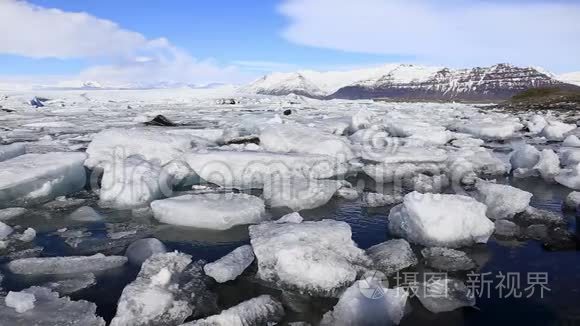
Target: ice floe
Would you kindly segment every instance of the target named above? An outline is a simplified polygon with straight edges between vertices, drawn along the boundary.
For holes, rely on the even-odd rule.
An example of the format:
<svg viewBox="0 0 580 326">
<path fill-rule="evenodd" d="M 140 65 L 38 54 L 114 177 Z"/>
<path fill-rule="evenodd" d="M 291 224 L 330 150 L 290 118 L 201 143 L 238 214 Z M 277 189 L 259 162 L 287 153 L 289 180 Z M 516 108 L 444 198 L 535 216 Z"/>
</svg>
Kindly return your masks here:
<svg viewBox="0 0 580 326">
<path fill-rule="evenodd" d="M 79 273 L 94 272 L 120 267 L 127 263 L 127 258 L 122 256 L 105 256 L 101 254 L 97 254 L 92 256 L 63 257 L 29 258 L 19 259 L 11 261 L 7 266 L 12 273 L 30 275 L 46 275 Z"/>
<path fill-rule="evenodd" d="M 161 222 L 169 224 L 209 229 L 225 230 L 237 225 L 251 224 L 260 222 L 264 220 L 265 205 L 263 200 L 252 195 L 242 194 L 227 193 L 225 194 L 213 194 L 187 195 L 154 201 L 151 204 L 154 217 Z"/>
<path fill-rule="evenodd" d="M 130 244 L 126 251 L 125 255 L 130 263 L 135 265 L 140 266 L 150 257 L 156 254 L 161 254 L 167 252 L 167 250 L 165 246 L 162 242 L 155 238 L 147 238 L 143 239 L 140 239 Z"/>
<path fill-rule="evenodd" d="M 25 154 L 6 161 L 0 162 L 0 205 L 14 201 L 47 201 L 57 197 L 82 190 L 86 182 L 86 174 L 83 164 L 86 158 L 86 154 L 82 153 L 69 153 L 54 152 L 45 154 Z"/>
<path fill-rule="evenodd" d="M 294 211 L 299 211 L 307 209 L 313 209 L 324 205 L 330 201 L 330 200 L 342 185 L 339 181 L 333 180 L 326 180 L 308 179 L 296 177 L 294 178 L 286 178 L 278 180 L 274 180 L 264 185 L 263 196 L 267 205 L 273 208 L 288 208 Z"/>
<path fill-rule="evenodd" d="M 40 287 L 31 287 L 20 292 L 26 294 L 26 308 L 31 308 L 22 313 L 20 313 L 13 308 L 0 304 L 0 325 L 26 325 L 49 326 L 71 326 L 75 325 L 92 326 L 105 326 L 105 321 L 96 315 L 96 310 L 97 306 L 93 303 L 82 300 L 78 301 L 73 301 L 66 297 L 59 297 L 58 293 L 53 292 L 49 289 Z M 18 300 L 18 306 L 22 309 L 24 302 L 20 297 Z M 33 307 L 29 304 L 33 297 Z"/>
<path fill-rule="evenodd" d="M 154 255 L 144 262 L 135 281 L 125 287 L 119 301 L 116 314 L 110 325 L 113 326 L 178 325 L 182 323 L 194 312 L 195 304 L 192 299 L 197 296 L 202 296 L 206 289 L 193 286 L 196 278 L 202 278 L 201 269 L 192 268 L 191 256 L 175 252 Z"/>
<path fill-rule="evenodd" d="M 487 207 L 472 198 L 460 195 L 424 194 L 413 192 L 405 196 L 403 203 L 391 209 L 389 216 L 389 229 L 392 234 L 406 239 L 411 242 L 428 246 L 458 247 L 480 243 L 486 243 L 493 232 L 494 225 L 486 216 Z"/>
<path fill-rule="evenodd" d="M 180 326 L 238 326 L 261 325 L 272 325 L 282 320 L 284 316 L 284 308 L 280 302 L 268 295 L 261 295 L 261 296 L 245 301 L 231 308 L 224 310 L 218 315 L 211 316 L 204 319 L 183 324 Z"/>
<path fill-rule="evenodd" d="M 370 262 L 363 251 L 358 248 L 351 238 L 351 230 L 349 225 L 343 222 L 331 220 L 324 220 L 316 222 L 304 222 L 297 224 L 285 223 L 287 224 L 267 223 L 250 226 L 250 236 L 252 245 L 258 265 L 258 277 L 283 289 L 288 289 L 312 295 L 331 296 L 354 282 L 362 266 Z"/>
<path fill-rule="evenodd" d="M 348 172 L 349 167 L 346 163 L 338 162 L 324 155 L 301 154 L 275 153 L 244 151 L 231 151 L 210 150 L 186 155 L 187 162 L 196 173 L 206 181 L 228 188 L 249 189 L 262 189 L 264 185 L 283 178 L 296 177 L 319 179 L 325 179 L 343 175 Z"/>
<path fill-rule="evenodd" d="M 205 265 L 204 270 L 206 274 L 214 279 L 219 283 L 222 283 L 236 279 L 254 260 L 254 254 L 251 245 L 245 245 L 237 248 L 225 256 L 214 262 Z"/>
<path fill-rule="evenodd" d="M 375 245 L 367 249 L 367 253 L 373 263 L 373 268 L 387 275 L 388 276 L 409 267 L 416 265 L 419 261 L 407 241 L 403 239 L 393 239 L 380 244 Z"/>
<path fill-rule="evenodd" d="M 508 219 L 525 210 L 529 205 L 533 195 L 530 193 L 508 185 L 496 184 L 496 183 L 479 180 L 476 184 L 476 198 L 487 206 L 487 216 L 493 219 Z"/>
</svg>

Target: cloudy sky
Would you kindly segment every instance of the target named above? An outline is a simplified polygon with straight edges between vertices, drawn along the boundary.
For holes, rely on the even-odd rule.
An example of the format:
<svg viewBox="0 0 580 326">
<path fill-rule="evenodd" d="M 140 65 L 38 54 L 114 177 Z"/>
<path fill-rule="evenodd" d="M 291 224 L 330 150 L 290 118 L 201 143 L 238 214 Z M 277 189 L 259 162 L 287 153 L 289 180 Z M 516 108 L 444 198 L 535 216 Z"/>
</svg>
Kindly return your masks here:
<svg viewBox="0 0 580 326">
<path fill-rule="evenodd" d="M 345 69 L 397 62 L 456 67 L 480 66 L 503 62 L 529 66 L 540 66 L 557 73 L 580 71 L 580 0 L 268 0 L 196 0 L 149 1 L 125 0 L 74 1 L 68 0 L 0 0 L 0 79 L 47 81 L 72 80 L 92 80 L 122 84 L 147 81 L 185 82 L 190 83 L 229 82 L 242 83 L 272 71 L 289 71 L 299 69 Z"/>
</svg>

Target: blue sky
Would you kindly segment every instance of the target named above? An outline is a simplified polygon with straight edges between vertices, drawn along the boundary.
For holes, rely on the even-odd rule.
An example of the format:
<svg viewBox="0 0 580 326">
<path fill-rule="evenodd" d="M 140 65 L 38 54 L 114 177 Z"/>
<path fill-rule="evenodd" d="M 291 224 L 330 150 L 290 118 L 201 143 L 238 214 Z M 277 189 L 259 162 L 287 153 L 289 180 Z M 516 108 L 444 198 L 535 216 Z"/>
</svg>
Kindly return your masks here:
<svg viewBox="0 0 580 326">
<path fill-rule="evenodd" d="M 236 82 L 244 81 L 274 70 L 289 71 L 303 68 L 325 70 L 378 65 L 383 63 L 402 62 L 458 67 L 465 67 L 506 62 L 523 65 L 541 66 L 556 72 L 579 71 L 580 67 L 578 37 L 580 30 L 580 5 L 574 0 L 547 1 L 535 0 L 450 0 L 438 1 L 416 0 L 252 0 L 241 1 L 223 0 L 202 1 L 180 0 L 165 1 L 109 0 L 90 1 L 82 0 L 0 0 L 0 21 L 8 19 L 0 30 L 0 76 L 33 75 L 108 78 L 131 79 L 118 72 L 131 73 L 133 79 L 148 75 L 144 69 L 150 69 L 157 78 L 169 80 L 188 79 L 186 71 L 198 76 L 191 82 L 229 81 Z M 68 13 L 84 12 L 90 16 L 79 19 Z M 140 53 L 146 53 L 144 61 L 136 63 L 132 61 Z M 95 39 L 95 48 L 87 44 L 76 46 Z M 112 28 L 101 20 L 119 25 Z M 61 9 L 59 13 L 50 12 L 49 8 Z"/>
</svg>

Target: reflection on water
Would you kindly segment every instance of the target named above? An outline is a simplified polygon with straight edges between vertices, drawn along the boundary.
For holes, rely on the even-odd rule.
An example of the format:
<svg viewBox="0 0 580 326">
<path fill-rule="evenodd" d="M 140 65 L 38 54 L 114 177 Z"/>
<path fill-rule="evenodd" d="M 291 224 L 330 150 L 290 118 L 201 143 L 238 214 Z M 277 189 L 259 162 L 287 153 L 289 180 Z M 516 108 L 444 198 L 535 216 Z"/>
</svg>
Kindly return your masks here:
<svg viewBox="0 0 580 326">
<path fill-rule="evenodd" d="M 477 299 L 477 308 L 466 308 L 447 313 L 431 314 L 415 299 L 411 300 L 411 311 L 403 320 L 401 325 L 510 325 L 523 323 L 529 325 L 550 325 L 572 320 L 580 316 L 580 256 L 577 251 L 549 252 L 544 250 L 540 243 L 533 241 L 521 242 L 492 239 L 487 245 L 476 246 L 466 250 L 480 268 L 477 272 L 495 275 L 499 273 L 518 272 L 524 275 L 528 272 L 546 272 L 549 276 L 549 290 L 544 297 L 500 299 L 497 295 Z M 69 215 L 76 207 L 54 210 L 40 208 L 32 210 L 26 215 L 15 219 L 14 223 L 26 227 L 31 226 L 40 231 L 34 245 L 45 247 L 45 255 L 72 255 L 80 253 L 67 245 L 64 238 L 55 233 L 56 229 L 82 230 L 91 234 L 91 241 L 106 240 L 108 227 L 112 224 L 131 221 L 141 225 L 149 225 L 146 231 L 166 244 L 170 250 L 178 250 L 192 255 L 194 260 L 214 261 L 240 245 L 249 243 L 248 229 L 245 225 L 226 231 L 215 231 L 160 225 L 150 217 L 135 218 L 128 212 L 121 212 L 99 208 L 94 201 L 88 200 L 82 206 L 90 206 L 105 217 L 103 221 L 87 223 L 70 220 Z M 310 298 L 269 288 L 252 277 L 252 272 L 247 272 L 237 280 L 213 288 L 219 295 L 219 304 L 224 308 L 264 293 L 273 294 L 284 303 L 288 311 L 287 321 L 304 320 L 314 323 L 319 321 L 323 313 L 335 304 L 337 300 Z M 301 213 L 306 220 L 337 219 L 351 224 L 354 241 L 363 249 L 389 239 L 387 224 L 389 207 L 371 208 L 362 207 L 360 203 L 343 200 L 333 200 L 324 207 Z M 99 314 L 110 320 L 114 314 L 118 298 L 124 286 L 133 279 L 138 271 L 132 266 L 97 274 L 98 284 L 73 295 L 73 299 L 84 299 L 97 303 Z M 532 206 L 559 212 L 563 201 L 570 190 L 560 186 L 546 184 L 538 178 L 504 180 L 515 186 L 533 193 Z M 19 290 L 28 286 L 45 282 L 47 279 L 8 275 L 3 286 L 9 290 Z M 122 253 L 127 244 L 120 241 L 106 244 Z M 571 228 L 576 229 L 577 218 L 574 214 L 566 213 Z M 274 220 L 288 212 L 282 211 L 269 211 Z M 492 288 L 491 294 L 497 294 Z"/>
</svg>

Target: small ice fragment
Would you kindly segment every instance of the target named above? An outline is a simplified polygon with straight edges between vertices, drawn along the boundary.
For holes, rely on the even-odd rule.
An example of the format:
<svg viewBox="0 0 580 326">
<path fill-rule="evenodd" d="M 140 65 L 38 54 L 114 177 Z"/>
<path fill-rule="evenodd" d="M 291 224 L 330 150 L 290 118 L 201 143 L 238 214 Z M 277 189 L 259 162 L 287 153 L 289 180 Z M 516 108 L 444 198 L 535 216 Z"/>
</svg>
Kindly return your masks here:
<svg viewBox="0 0 580 326">
<path fill-rule="evenodd" d="M 285 215 L 274 222 L 277 223 L 300 223 L 303 221 L 303 217 L 297 212 L 293 212 Z"/>
<path fill-rule="evenodd" d="M 23 292 L 16 292 L 10 291 L 6 297 L 5 302 L 6 306 L 13 308 L 19 313 L 23 313 L 34 308 L 34 304 L 36 300 L 34 294 Z"/>
<path fill-rule="evenodd" d="M 385 273 L 388 276 L 404 269 L 408 267 L 416 265 L 418 261 L 408 242 L 403 239 L 393 239 L 380 244 L 378 244 L 367 249 L 367 253 L 373 262 L 373 267 L 381 272 Z"/>
<path fill-rule="evenodd" d="M 157 239 L 153 238 L 147 238 L 145 239 L 140 239 L 132 243 L 127 249 L 125 255 L 127 256 L 130 263 L 136 265 L 140 265 L 150 257 L 154 255 L 167 252 L 165 245 Z"/>
<path fill-rule="evenodd" d="M 8 268 L 12 273 L 29 275 L 50 274 L 60 274 L 81 273 L 101 271 L 122 266 L 126 263 L 127 258 L 120 256 L 105 256 L 101 254 L 97 254 L 92 256 L 60 257 L 34 258 L 26 258 L 14 260 L 8 264 Z"/>
<path fill-rule="evenodd" d="M 206 274 L 214 279 L 219 283 L 222 283 L 236 279 L 254 260 L 254 254 L 251 245 L 245 245 L 237 248 L 225 256 L 214 262 L 205 265 L 204 270 Z"/>
</svg>

